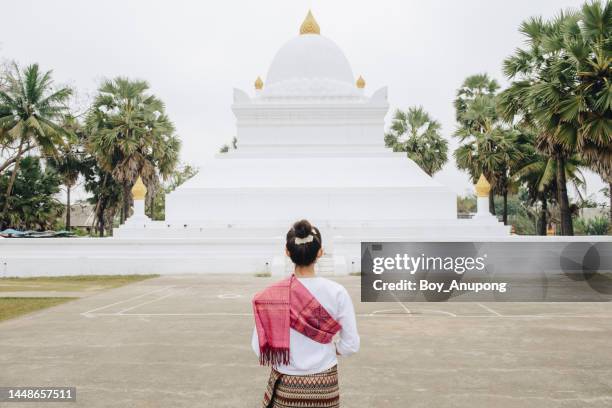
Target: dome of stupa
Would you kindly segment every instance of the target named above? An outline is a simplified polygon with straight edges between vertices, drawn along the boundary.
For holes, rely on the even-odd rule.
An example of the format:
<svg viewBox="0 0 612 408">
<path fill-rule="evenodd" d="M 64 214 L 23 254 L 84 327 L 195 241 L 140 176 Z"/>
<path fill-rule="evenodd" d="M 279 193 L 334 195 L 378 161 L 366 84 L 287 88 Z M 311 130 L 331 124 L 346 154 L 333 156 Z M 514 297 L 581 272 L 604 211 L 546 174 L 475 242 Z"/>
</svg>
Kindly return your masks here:
<svg viewBox="0 0 612 408">
<path fill-rule="evenodd" d="M 342 50 L 331 40 L 321 35 L 319 27 L 310 11 L 300 29 L 300 34 L 283 45 L 274 57 L 267 74 L 266 81 L 262 96 L 267 97 L 358 97 L 359 93 L 355 86 L 355 79 L 350 65 Z"/>
</svg>

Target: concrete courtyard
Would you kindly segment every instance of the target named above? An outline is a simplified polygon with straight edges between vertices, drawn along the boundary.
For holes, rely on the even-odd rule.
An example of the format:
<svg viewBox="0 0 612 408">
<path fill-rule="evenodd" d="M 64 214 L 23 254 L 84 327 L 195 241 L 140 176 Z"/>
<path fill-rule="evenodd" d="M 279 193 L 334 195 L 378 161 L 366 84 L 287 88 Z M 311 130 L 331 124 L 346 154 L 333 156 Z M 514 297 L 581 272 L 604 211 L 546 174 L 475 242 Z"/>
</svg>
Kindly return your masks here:
<svg viewBox="0 0 612 408">
<path fill-rule="evenodd" d="M 253 293 L 268 284 L 273 279 L 248 276 L 185 275 L 162 277 L 95 294 L 49 309 L 0 323 L 0 386 L 76 386 L 77 403 L 53 403 L 52 407 L 173 407 L 259 407 L 269 371 L 259 366 L 250 346 L 253 324 L 250 302 Z M 612 406 L 612 304 L 603 303 L 359 303 L 359 277 L 336 278 L 351 292 L 356 309 L 362 342 L 360 353 L 340 361 L 341 399 L 343 407 L 493 407 L 497 408 L 598 407 Z M 0 403 L 1 407 L 51 406 L 44 403 Z"/>
</svg>

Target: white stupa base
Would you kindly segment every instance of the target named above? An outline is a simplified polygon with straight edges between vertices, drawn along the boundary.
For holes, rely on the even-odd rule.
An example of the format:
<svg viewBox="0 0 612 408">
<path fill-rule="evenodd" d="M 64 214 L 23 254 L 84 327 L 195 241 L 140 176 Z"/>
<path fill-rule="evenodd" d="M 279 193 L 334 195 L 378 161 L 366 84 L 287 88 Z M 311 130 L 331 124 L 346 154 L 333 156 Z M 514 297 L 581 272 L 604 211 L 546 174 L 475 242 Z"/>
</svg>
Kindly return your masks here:
<svg viewBox="0 0 612 408">
<path fill-rule="evenodd" d="M 475 215 L 474 214 L 474 219 L 481 221 L 485 221 L 488 220 L 492 222 L 498 222 L 497 218 L 491 214 L 489 207 L 489 197 L 485 196 L 486 197 L 477 197 L 477 211 Z"/>
<path fill-rule="evenodd" d="M 292 266 L 283 254 L 283 238 L 279 237 L 275 239 L 171 238 L 60 238 L 3 239 L 0 244 L 0 276 L 45 276 L 68 275 L 132 274 L 210 274 L 214 273 L 231 274 L 272 274 L 281 277 L 291 272 Z M 611 242 L 611 236 L 522 236 L 514 235 L 474 236 L 466 234 L 461 236 L 455 235 L 420 236 L 400 239 L 394 237 L 371 239 L 371 241 L 442 242 Z M 338 237 L 326 239 L 333 242 L 334 251 L 325 255 L 316 269 L 322 275 L 340 275 L 360 272 L 360 239 L 352 237 Z M 469 223 L 473 220 L 457 220 L 461 223 Z M 492 229 L 479 230 L 490 233 Z"/>
<path fill-rule="evenodd" d="M 246 222 L 221 225 L 212 223 L 172 224 L 161 221 L 152 221 L 142 228 L 125 225 L 115 230 L 113 241 L 122 242 L 143 241 L 173 243 L 168 248 L 151 256 L 156 257 L 170 256 L 177 261 L 176 270 L 195 273 L 269 273 L 276 276 L 289 275 L 292 270 L 291 262 L 284 254 L 285 234 L 294 219 L 274 222 L 262 223 Z M 319 261 L 318 272 L 323 275 L 343 275 L 360 272 L 360 242 L 431 241 L 467 241 L 471 240 L 486 241 L 509 236 L 510 228 L 497 221 L 495 216 L 471 219 L 439 220 L 395 220 L 359 222 L 329 222 L 312 220 L 320 228 L 323 238 L 323 244 L 326 255 Z M 192 259 L 198 260 L 192 265 Z"/>
<path fill-rule="evenodd" d="M 119 227 L 120 229 L 133 230 L 137 236 L 141 230 L 146 228 L 152 221 L 149 217 L 145 215 L 144 200 L 134 200 L 134 210 L 132 215 L 127 219 L 123 225 Z"/>
<path fill-rule="evenodd" d="M 119 228 L 130 229 L 134 229 L 136 230 L 146 228 L 152 221 L 149 217 L 143 216 L 133 216 L 129 218 L 125 221 L 125 223 Z"/>
</svg>

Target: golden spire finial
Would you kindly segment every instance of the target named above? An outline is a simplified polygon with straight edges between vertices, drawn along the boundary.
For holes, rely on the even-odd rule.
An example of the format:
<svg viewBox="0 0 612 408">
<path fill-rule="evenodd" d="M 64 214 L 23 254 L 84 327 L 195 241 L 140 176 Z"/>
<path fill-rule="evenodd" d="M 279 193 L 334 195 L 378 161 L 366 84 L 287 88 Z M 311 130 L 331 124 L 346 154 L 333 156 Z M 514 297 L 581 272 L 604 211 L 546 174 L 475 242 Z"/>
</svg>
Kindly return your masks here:
<svg viewBox="0 0 612 408">
<path fill-rule="evenodd" d="M 262 79 L 258 76 L 255 81 L 254 84 L 254 86 L 256 90 L 260 90 L 262 89 L 264 84 Z"/>
<path fill-rule="evenodd" d="M 144 200 L 147 192 L 147 189 L 140 176 L 139 176 L 131 190 L 132 195 L 134 200 Z"/>
<path fill-rule="evenodd" d="M 300 33 L 301 35 L 308 34 L 320 34 L 320 28 L 310 10 L 309 10 L 307 15 L 302 24 L 300 28 Z"/>
<path fill-rule="evenodd" d="M 360 75 L 356 81 L 356 87 L 361 89 L 365 88 L 366 83 L 362 76 Z"/>
<path fill-rule="evenodd" d="M 482 172 L 478 181 L 475 186 L 477 197 L 488 197 L 491 189 L 491 185 L 490 184 L 484 175 Z"/>
</svg>

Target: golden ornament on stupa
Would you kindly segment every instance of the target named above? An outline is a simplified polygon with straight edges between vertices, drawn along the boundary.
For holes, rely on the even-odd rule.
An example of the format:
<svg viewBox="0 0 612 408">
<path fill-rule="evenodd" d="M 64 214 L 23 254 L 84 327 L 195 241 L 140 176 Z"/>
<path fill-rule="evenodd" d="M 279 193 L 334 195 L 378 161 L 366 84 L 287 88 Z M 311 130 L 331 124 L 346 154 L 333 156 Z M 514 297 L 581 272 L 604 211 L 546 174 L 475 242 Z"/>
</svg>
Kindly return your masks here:
<svg viewBox="0 0 612 408">
<path fill-rule="evenodd" d="M 307 15 L 302 24 L 300 28 L 300 33 L 301 35 L 308 34 L 320 34 L 320 28 L 310 10 L 309 10 Z"/>
<path fill-rule="evenodd" d="M 366 83 L 362 76 L 360 75 L 356 81 L 356 87 L 360 89 L 361 89 L 365 88 L 366 84 Z"/>
<path fill-rule="evenodd" d="M 262 89 L 264 84 L 263 81 L 260 76 L 258 76 L 255 81 L 254 84 L 254 86 L 256 90 L 260 90 Z"/>
<path fill-rule="evenodd" d="M 147 192 L 147 189 L 140 176 L 139 176 L 131 190 L 132 195 L 134 200 L 144 200 Z"/>
<path fill-rule="evenodd" d="M 477 197 L 488 197 L 491 189 L 491 185 L 490 184 L 484 175 L 485 174 L 481 174 L 479 179 L 475 186 L 476 193 Z"/>
</svg>

